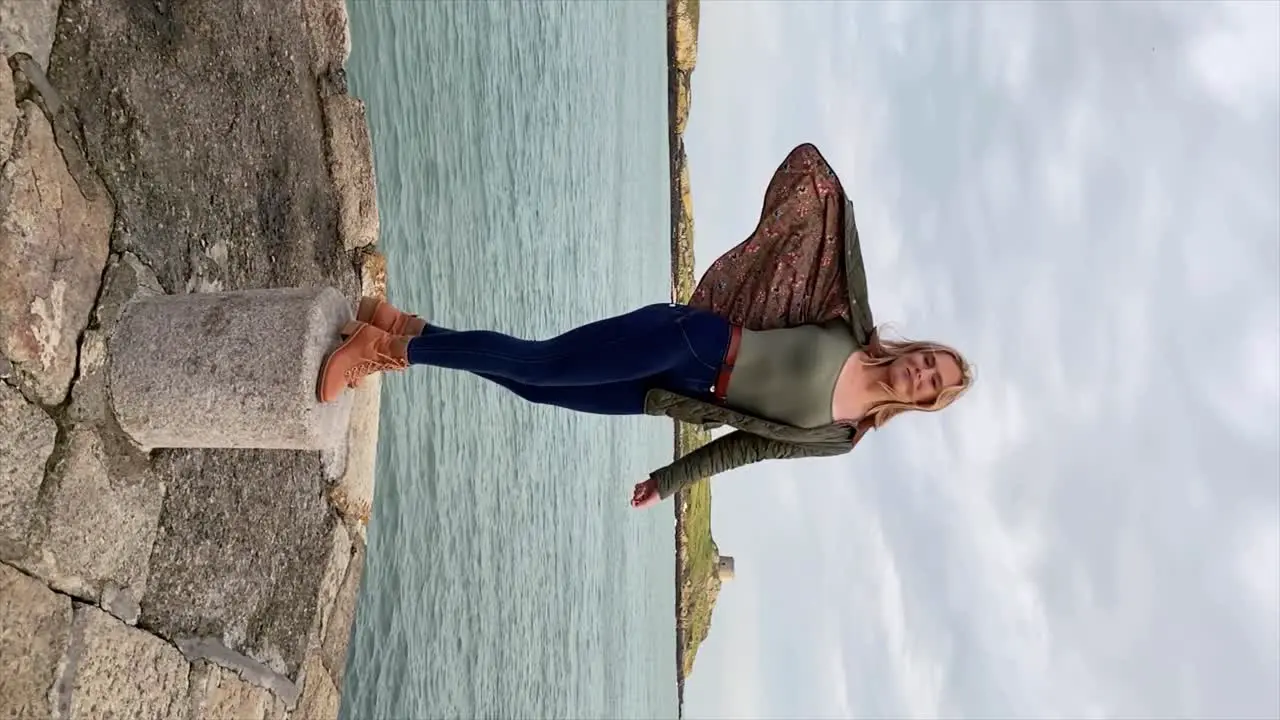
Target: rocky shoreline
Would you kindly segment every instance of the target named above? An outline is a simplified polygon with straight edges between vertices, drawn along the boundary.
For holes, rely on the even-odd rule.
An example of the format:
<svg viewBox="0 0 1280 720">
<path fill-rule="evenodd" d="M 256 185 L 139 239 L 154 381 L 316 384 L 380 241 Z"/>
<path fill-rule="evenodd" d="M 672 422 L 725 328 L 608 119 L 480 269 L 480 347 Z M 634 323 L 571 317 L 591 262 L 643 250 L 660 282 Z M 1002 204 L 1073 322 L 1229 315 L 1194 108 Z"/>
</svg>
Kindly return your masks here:
<svg viewBox="0 0 1280 720">
<path fill-rule="evenodd" d="M 357 393 L 347 451 L 331 458 L 316 452 L 228 450 L 138 450 L 120 430 L 111 412 L 103 368 L 112 332 L 126 302 L 141 293 L 183 293 L 270 287 L 333 286 L 349 298 L 385 292 L 385 265 L 376 250 L 378 219 L 372 149 L 362 103 L 346 93 L 343 69 L 350 45 L 344 0 L 191 0 L 181 3 L 122 0 L 21 0 L 0 10 L 0 294 L 0 618 L 0 717 L 336 718 L 365 553 L 364 528 L 372 498 L 379 400 L 376 377 Z"/>
<path fill-rule="evenodd" d="M 683 136 L 691 107 L 691 75 L 696 65 L 699 16 L 699 0 L 667 0 L 668 101 L 671 235 L 671 295 L 674 302 L 685 302 L 694 289 L 693 222 L 691 192 Z M 675 550 L 674 576 L 675 590 L 676 673 L 678 713 L 683 718 L 685 675 L 684 669 L 688 638 L 686 622 L 688 616 L 686 516 L 689 504 L 687 493 L 682 492 L 673 497 Z M 673 437 L 674 455 L 677 459 L 690 450 L 689 428 L 676 421 Z"/>
</svg>

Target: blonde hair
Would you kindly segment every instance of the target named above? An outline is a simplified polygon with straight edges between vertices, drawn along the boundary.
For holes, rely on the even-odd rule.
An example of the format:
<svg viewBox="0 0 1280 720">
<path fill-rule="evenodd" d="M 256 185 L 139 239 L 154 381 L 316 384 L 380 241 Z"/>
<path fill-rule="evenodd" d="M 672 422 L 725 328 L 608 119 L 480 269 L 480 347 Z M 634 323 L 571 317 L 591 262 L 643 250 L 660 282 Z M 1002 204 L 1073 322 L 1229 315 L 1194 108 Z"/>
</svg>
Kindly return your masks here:
<svg viewBox="0 0 1280 720">
<path fill-rule="evenodd" d="M 936 412 L 949 406 L 972 386 L 974 375 L 972 366 L 957 349 L 944 344 L 930 341 L 888 340 L 882 338 L 882 330 L 878 327 L 872 334 L 870 341 L 864 349 L 866 358 L 862 363 L 867 366 L 882 366 L 890 364 L 897 358 L 916 352 L 932 352 L 949 354 L 956 362 L 962 375 L 959 384 L 943 388 L 933 402 L 927 405 L 908 402 L 899 398 L 893 388 L 884 382 L 880 383 L 890 398 L 868 412 L 868 416 L 872 421 L 871 426 L 878 429 L 891 419 L 906 411 Z"/>
</svg>

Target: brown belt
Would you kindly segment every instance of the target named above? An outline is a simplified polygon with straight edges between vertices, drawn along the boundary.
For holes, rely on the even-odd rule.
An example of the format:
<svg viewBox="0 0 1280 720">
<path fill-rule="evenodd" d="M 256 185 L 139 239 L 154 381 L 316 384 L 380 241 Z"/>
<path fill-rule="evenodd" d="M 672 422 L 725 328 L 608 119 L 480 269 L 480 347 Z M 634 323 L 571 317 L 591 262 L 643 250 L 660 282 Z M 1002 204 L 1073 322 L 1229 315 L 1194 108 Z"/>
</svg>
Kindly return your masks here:
<svg viewBox="0 0 1280 720">
<path fill-rule="evenodd" d="M 731 329 L 729 343 L 720 369 L 717 375 L 712 391 L 717 400 L 724 402 L 727 396 L 727 390 L 738 352 L 741 338 L 742 329 L 739 325 L 731 324 Z"/>
</svg>

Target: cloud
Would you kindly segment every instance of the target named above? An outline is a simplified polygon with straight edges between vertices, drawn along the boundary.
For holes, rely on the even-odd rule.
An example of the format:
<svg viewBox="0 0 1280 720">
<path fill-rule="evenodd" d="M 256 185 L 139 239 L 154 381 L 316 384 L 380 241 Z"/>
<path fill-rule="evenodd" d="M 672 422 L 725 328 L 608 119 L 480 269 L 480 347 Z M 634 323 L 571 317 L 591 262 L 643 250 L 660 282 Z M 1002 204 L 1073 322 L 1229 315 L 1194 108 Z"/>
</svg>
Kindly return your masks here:
<svg viewBox="0 0 1280 720">
<path fill-rule="evenodd" d="M 905 595 L 908 591 L 899 575 L 894 551 L 889 547 L 882 529 L 875 521 L 860 525 L 861 544 L 859 556 L 868 562 L 860 567 L 859 575 L 867 576 L 869 583 L 862 591 L 872 594 L 877 612 L 865 619 L 877 623 L 890 667 L 890 684 L 879 690 L 892 692 L 901 717 L 937 717 L 940 711 L 943 669 L 934 648 L 920 646 L 932 639 L 911 631 L 912 607 Z M 860 663 L 841 663 L 846 678 L 864 670 Z M 845 718 L 854 715 L 846 711 Z M 856 625 L 852 631 L 860 632 Z"/>
<path fill-rule="evenodd" d="M 746 718 L 758 716 L 761 707 L 767 706 L 768 668 L 760 662 L 762 655 L 760 642 L 761 614 L 759 598 L 762 594 L 757 586 L 764 580 L 758 576 L 747 575 L 740 582 L 734 581 L 733 592 L 722 593 L 715 612 L 713 631 L 728 626 L 732 632 L 713 632 L 700 649 L 699 659 L 714 654 L 717 660 L 717 673 L 730 680 L 729 684 L 716 699 L 713 707 L 692 708 L 686 711 L 686 718 Z M 716 652 L 727 644 L 732 652 Z"/>
<path fill-rule="evenodd" d="M 1280 648 L 1280 243 L 1280 8 L 1278 3 L 998 3 L 919 6 L 914 3 L 705 3 L 689 133 L 700 269 L 751 231 L 767 177 L 790 147 L 812 140 L 834 165 L 857 207 L 875 316 L 907 335 L 952 341 L 979 365 L 979 385 L 952 410 L 897 420 L 846 458 L 758 465 L 715 480 L 715 538 L 739 558 L 740 578 L 723 590 L 724 601 L 689 688 L 691 714 L 713 713 L 749 664 L 766 687 L 737 716 L 1277 716 Z M 751 647 L 736 636 L 749 625 L 760 633 Z"/>
<path fill-rule="evenodd" d="M 1210 6 L 1208 27 L 1197 34 L 1186 57 L 1191 72 L 1200 82 L 1209 95 L 1236 112 L 1252 116 L 1280 93 L 1280 63 L 1264 61 L 1269 57 L 1274 58 L 1280 41 L 1280 2 L 1224 2 Z"/>
<path fill-rule="evenodd" d="M 1263 652 L 1271 650 L 1280 639 L 1280 519 L 1264 516 L 1260 513 L 1242 526 L 1237 535 L 1236 564 L 1234 568 L 1247 600 L 1252 602 L 1252 609 L 1263 632 L 1259 633 L 1256 640 Z"/>
<path fill-rule="evenodd" d="M 1211 375 L 1202 391 L 1205 401 L 1212 407 L 1218 421 L 1232 428 L 1234 433 L 1260 442 L 1275 441 L 1280 434 L 1276 420 L 1280 415 L 1280 297 L 1272 297 L 1270 305 L 1256 305 L 1240 313 L 1247 318 L 1245 322 L 1236 324 L 1242 329 L 1234 339 L 1223 343 L 1225 359 L 1220 371 Z M 1263 297 L 1258 302 L 1267 302 Z"/>
</svg>

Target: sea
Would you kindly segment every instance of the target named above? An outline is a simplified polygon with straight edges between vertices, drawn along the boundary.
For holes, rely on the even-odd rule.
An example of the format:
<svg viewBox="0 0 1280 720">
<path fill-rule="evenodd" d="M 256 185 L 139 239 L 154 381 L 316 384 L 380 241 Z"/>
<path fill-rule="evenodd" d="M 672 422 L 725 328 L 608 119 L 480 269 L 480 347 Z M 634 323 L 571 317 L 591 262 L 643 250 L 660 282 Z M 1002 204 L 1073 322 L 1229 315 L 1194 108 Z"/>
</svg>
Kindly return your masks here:
<svg viewBox="0 0 1280 720">
<path fill-rule="evenodd" d="M 525 402 L 486 380 L 458 371 L 415 367 L 383 377 L 375 502 L 368 534 L 368 554 L 341 704 L 343 718 L 408 720 L 446 718 L 673 718 L 677 716 L 673 511 L 669 503 L 639 513 L 628 506 L 632 486 L 673 455 L 672 425 L 659 417 L 594 417 Z M 544 0 L 516 2 L 348 0 L 353 46 L 347 70 L 351 92 L 366 103 L 377 172 L 381 251 L 387 256 L 390 299 L 446 328 L 497 330 L 528 338 L 547 338 L 579 324 L 670 298 L 670 236 L 665 19 L 664 0 Z"/>
</svg>

